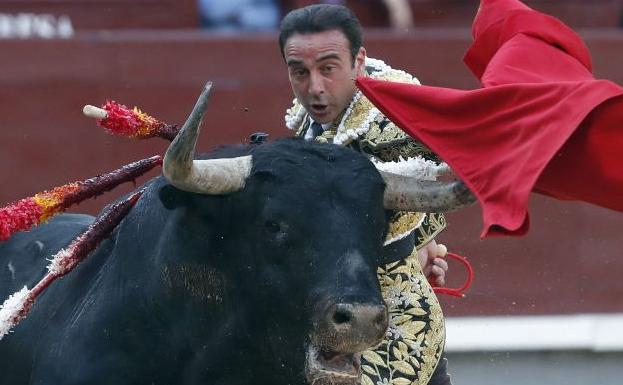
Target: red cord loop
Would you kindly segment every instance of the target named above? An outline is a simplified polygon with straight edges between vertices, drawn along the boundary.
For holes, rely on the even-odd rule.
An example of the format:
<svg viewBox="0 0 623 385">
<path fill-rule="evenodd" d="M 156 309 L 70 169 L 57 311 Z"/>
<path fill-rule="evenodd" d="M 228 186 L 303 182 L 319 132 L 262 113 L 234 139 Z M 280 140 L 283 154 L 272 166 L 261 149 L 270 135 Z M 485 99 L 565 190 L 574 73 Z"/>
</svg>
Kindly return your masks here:
<svg viewBox="0 0 623 385">
<path fill-rule="evenodd" d="M 447 253 L 446 256 L 451 258 L 461 263 L 465 267 L 467 274 L 466 280 L 461 287 L 457 288 L 453 288 L 439 287 L 433 286 L 433 291 L 437 294 L 444 294 L 461 298 L 465 297 L 464 291 L 468 289 L 471 285 L 473 281 L 474 276 L 474 272 L 472 267 L 468 260 L 464 257 L 457 254 L 451 253 Z"/>
</svg>

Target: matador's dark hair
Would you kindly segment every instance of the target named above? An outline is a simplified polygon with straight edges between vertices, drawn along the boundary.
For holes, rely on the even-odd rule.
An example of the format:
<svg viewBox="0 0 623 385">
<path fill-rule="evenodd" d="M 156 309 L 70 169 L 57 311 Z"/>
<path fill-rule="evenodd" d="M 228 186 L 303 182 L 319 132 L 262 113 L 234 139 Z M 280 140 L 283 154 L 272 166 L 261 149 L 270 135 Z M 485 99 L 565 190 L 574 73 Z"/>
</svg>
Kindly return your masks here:
<svg viewBox="0 0 623 385">
<path fill-rule="evenodd" d="M 290 12 L 283 18 L 280 28 L 279 42 L 281 54 L 285 59 L 284 51 L 284 47 L 288 38 L 295 34 L 308 34 L 336 30 L 341 31 L 349 41 L 351 57 L 354 60 L 363 43 L 363 39 L 361 26 L 357 18 L 351 10 L 341 5 L 321 4 L 316 4 L 294 10 Z"/>
</svg>

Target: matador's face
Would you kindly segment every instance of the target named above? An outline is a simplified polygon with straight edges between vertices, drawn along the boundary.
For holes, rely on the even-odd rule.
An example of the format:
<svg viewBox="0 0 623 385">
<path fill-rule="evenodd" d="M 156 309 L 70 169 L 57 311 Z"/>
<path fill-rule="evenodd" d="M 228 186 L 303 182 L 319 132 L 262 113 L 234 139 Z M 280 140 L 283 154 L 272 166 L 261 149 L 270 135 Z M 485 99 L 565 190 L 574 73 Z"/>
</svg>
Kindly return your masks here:
<svg viewBox="0 0 623 385">
<path fill-rule="evenodd" d="M 363 72 L 365 57 L 365 49 L 361 47 L 353 62 L 350 52 L 350 43 L 344 34 L 338 30 L 332 30 L 317 33 L 301 34 L 295 34 L 287 39 L 284 48 L 284 55 L 288 68 L 290 82 L 295 96 L 315 121 L 322 124 L 334 121 L 349 104 L 356 90 L 354 78 Z"/>
</svg>

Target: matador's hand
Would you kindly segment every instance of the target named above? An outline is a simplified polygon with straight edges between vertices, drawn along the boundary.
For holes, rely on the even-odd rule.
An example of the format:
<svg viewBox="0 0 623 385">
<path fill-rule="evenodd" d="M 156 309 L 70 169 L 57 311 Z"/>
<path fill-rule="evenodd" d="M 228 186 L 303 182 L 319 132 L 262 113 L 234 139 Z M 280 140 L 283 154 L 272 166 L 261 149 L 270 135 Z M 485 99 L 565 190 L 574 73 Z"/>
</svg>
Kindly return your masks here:
<svg viewBox="0 0 623 385">
<path fill-rule="evenodd" d="M 448 269 L 448 264 L 443 258 L 447 252 L 447 248 L 443 245 L 438 243 L 433 239 L 420 249 L 418 251 L 418 258 L 424 274 L 431 282 L 440 287 L 445 285 L 445 276 Z"/>
</svg>

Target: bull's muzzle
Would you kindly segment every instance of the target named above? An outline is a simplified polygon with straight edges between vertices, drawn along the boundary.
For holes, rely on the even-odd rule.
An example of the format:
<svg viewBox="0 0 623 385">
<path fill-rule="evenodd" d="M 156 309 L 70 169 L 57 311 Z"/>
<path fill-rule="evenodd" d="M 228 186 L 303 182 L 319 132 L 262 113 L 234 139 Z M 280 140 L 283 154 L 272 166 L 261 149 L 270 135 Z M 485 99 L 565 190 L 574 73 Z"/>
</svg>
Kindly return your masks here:
<svg viewBox="0 0 623 385">
<path fill-rule="evenodd" d="M 383 337 L 388 326 L 388 311 L 386 305 L 369 305 L 340 303 L 333 306 L 330 310 L 328 323 L 338 336 L 340 335 L 351 336 L 353 341 L 359 340 L 364 345 L 362 350 L 379 342 Z"/>
<path fill-rule="evenodd" d="M 319 325 L 315 343 L 321 350 L 344 352 L 360 352 L 379 343 L 383 337 L 388 327 L 388 311 L 385 304 L 371 304 L 337 303 L 328 307 Z"/>
<path fill-rule="evenodd" d="M 336 303 L 329 306 L 316 326 L 311 345 L 308 347 L 306 362 L 306 378 L 311 385 L 355 385 L 360 383 L 361 373 L 361 352 L 378 344 L 382 339 L 388 326 L 388 308 L 383 304 Z"/>
</svg>

